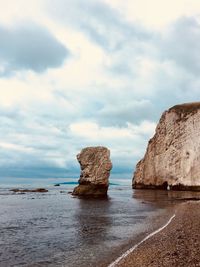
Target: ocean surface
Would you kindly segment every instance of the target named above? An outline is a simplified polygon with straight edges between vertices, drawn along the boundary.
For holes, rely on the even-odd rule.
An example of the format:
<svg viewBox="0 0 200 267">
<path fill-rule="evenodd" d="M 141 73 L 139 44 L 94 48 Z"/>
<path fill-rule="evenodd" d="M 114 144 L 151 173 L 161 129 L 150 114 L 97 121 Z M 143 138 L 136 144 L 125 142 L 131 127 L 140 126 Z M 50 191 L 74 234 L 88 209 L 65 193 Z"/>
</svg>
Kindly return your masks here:
<svg viewBox="0 0 200 267">
<path fill-rule="evenodd" d="M 48 188 L 49 192 L 45 193 L 37 193 L 15 194 L 9 191 L 10 187 L 5 187 L 0 189 L 0 267 L 23 266 L 66 266 L 68 267 L 105 266 L 118 256 L 121 248 L 130 245 L 130 239 L 134 243 L 137 239 L 139 234 L 145 232 L 148 227 L 148 220 L 157 214 L 161 214 L 166 208 L 174 204 L 177 199 L 177 194 L 170 195 L 171 192 L 163 191 L 139 190 L 132 190 L 130 186 L 114 185 L 110 186 L 108 199 L 101 200 L 81 199 L 72 197 L 68 192 L 73 190 L 74 184 L 64 184 L 58 187 L 51 185 Z"/>
</svg>

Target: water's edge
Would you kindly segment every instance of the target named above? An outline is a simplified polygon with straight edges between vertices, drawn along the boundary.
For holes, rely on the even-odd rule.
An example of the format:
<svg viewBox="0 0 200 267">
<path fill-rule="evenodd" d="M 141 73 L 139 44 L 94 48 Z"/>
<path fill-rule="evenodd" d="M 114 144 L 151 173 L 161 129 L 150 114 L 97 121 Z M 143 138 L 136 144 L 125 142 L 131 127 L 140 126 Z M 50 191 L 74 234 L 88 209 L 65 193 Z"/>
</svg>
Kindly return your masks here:
<svg viewBox="0 0 200 267">
<path fill-rule="evenodd" d="M 162 226 L 153 232 L 149 234 L 138 243 L 132 247 L 124 253 L 113 262 L 111 264 L 110 263 L 108 267 L 114 267 L 119 263 L 120 263 L 121 260 L 125 258 L 130 254 L 139 246 L 144 242 L 153 236 L 160 232 L 168 226 L 174 218 L 175 216 L 175 214 L 173 214 L 167 222 Z"/>
</svg>

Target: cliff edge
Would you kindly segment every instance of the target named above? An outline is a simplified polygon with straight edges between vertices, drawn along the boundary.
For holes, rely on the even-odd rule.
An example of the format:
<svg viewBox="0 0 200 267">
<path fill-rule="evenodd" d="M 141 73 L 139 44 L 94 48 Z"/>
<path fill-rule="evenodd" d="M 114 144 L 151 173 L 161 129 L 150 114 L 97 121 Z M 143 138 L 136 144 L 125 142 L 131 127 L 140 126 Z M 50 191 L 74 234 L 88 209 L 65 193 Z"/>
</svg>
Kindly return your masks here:
<svg viewBox="0 0 200 267">
<path fill-rule="evenodd" d="M 163 113 L 157 126 L 155 134 L 153 138 L 149 140 L 148 146 L 144 158 L 137 164 L 133 179 L 133 188 L 153 188 L 181 190 L 200 190 L 200 102 L 188 103 L 180 105 L 176 105 Z"/>
</svg>

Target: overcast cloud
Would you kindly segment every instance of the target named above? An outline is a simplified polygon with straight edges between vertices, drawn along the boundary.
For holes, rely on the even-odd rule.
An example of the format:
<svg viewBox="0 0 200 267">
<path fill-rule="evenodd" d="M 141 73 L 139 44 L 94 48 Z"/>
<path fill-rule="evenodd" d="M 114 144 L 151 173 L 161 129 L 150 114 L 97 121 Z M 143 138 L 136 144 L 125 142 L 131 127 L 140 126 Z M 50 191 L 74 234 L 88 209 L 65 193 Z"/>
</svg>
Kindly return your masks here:
<svg viewBox="0 0 200 267">
<path fill-rule="evenodd" d="M 32 70 L 36 72 L 42 72 L 49 68 L 53 68 L 60 67 L 69 53 L 66 47 L 59 42 L 54 36 L 52 36 L 48 30 L 42 27 L 27 21 L 16 26 L 10 27 L 6 27 L 0 26 L 0 58 L 1 62 L 0 73 L 2 75 L 10 74 L 11 72 L 23 70 Z"/>
<path fill-rule="evenodd" d="M 200 44 L 200 26 L 199 22 L 200 4 L 197 0 L 185 1 L 165 1 L 164 7 L 158 0 L 147 1 L 97 0 L 82 1 L 78 0 L 38 0 L 30 1 L 20 0 L 16 2 L 9 0 L 2 4 L 0 12 L 0 135 L 0 162 L 1 176 L 4 182 L 14 177 L 78 177 L 80 171 L 75 155 L 85 146 L 104 145 L 110 148 L 113 165 L 112 177 L 131 178 L 136 162 L 143 157 L 149 138 L 153 135 L 158 120 L 162 112 L 171 106 L 180 103 L 200 100 L 199 56 Z"/>
</svg>

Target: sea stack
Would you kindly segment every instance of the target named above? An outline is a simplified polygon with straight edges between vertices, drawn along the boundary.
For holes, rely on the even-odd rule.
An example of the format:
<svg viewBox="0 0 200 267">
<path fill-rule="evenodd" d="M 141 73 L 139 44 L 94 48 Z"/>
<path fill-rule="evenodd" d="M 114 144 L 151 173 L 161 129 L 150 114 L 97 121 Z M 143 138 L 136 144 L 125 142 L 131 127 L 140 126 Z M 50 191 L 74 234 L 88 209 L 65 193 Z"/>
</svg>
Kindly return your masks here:
<svg viewBox="0 0 200 267">
<path fill-rule="evenodd" d="M 86 147 L 77 155 L 77 159 L 80 164 L 81 172 L 78 186 L 74 188 L 73 195 L 85 197 L 103 197 L 107 196 L 107 192 L 109 184 L 109 178 L 110 172 L 112 168 L 112 164 L 110 158 L 110 150 L 105 147 L 99 146 L 97 147 Z"/>
<path fill-rule="evenodd" d="M 179 190 L 195 190 L 200 191 L 200 102 L 190 103 L 175 106 L 164 112 L 157 126 L 154 137 L 150 139 L 144 158 L 137 164 L 133 179 L 133 188 L 151 188 Z"/>
</svg>

